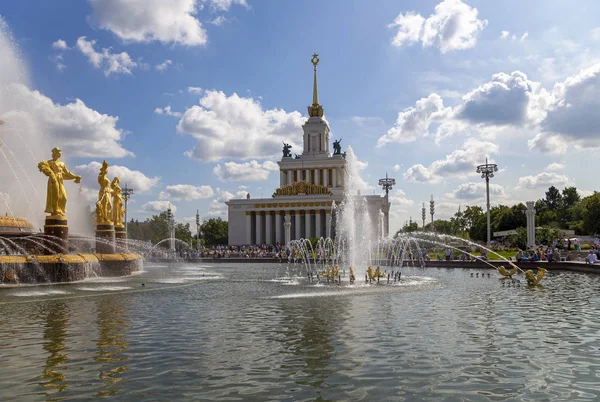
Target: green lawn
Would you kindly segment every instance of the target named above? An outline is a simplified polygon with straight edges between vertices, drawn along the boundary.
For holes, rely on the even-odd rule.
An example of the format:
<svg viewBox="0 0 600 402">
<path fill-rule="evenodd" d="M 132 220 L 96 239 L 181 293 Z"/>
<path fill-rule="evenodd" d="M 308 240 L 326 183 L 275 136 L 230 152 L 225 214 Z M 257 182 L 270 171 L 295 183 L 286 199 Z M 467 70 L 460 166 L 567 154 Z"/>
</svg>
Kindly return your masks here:
<svg viewBox="0 0 600 402">
<path fill-rule="evenodd" d="M 505 258 L 510 260 L 514 260 L 514 256 L 516 255 L 516 252 L 512 251 L 500 251 L 498 252 L 490 252 L 488 256 L 488 259 L 493 260 L 499 260 Z"/>
</svg>

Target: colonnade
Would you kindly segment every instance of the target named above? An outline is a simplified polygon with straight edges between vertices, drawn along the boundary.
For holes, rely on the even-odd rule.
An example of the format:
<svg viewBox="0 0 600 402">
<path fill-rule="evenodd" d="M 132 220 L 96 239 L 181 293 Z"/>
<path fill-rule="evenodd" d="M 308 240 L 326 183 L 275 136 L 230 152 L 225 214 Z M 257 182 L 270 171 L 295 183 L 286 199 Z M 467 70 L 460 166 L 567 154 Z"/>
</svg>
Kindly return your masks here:
<svg viewBox="0 0 600 402">
<path fill-rule="evenodd" d="M 342 167 L 335 167 L 331 168 L 298 169 L 286 169 L 280 171 L 280 186 L 291 184 L 295 182 L 303 180 L 310 184 L 322 185 L 326 187 L 335 188 L 344 186 L 346 180 L 344 171 Z"/>
<path fill-rule="evenodd" d="M 295 240 L 303 238 L 322 237 L 331 237 L 331 209 L 315 208 L 311 209 L 277 210 L 246 211 L 246 244 L 266 244 L 285 243 L 285 236 L 284 223 L 286 220 L 286 215 L 289 215 L 289 222 L 291 223 L 290 240 Z"/>
</svg>

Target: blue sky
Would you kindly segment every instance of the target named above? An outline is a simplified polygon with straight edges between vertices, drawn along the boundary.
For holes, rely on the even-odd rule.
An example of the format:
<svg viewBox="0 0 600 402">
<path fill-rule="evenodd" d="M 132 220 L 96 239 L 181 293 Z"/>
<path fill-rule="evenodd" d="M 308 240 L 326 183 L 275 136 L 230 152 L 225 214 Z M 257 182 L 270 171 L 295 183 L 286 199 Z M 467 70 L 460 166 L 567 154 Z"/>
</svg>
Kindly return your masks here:
<svg viewBox="0 0 600 402">
<path fill-rule="evenodd" d="M 143 219 L 173 203 L 178 220 L 190 221 L 198 208 L 203 217 L 226 216 L 225 200 L 246 195 L 269 197 L 280 180 L 273 161 L 279 160 L 282 139 L 299 145 L 312 89 L 311 54 L 319 52 L 319 92 L 334 138 L 342 138 L 343 147 L 352 146 L 364 166 L 365 191 L 380 193 L 376 181 L 387 173 L 398 181 L 392 196 L 392 231 L 411 217 L 419 220 L 421 203 L 435 197 L 440 218 L 448 217 L 461 205 L 484 205 L 484 183 L 473 171 L 487 156 L 500 166 L 492 187 L 492 202 L 509 204 L 542 197 L 546 187 L 574 185 L 586 195 L 595 189 L 594 158 L 600 145 L 598 108 L 600 24 L 593 20 L 600 11 L 600 3 L 580 0 L 575 8 L 567 1 L 414 1 L 318 1 L 289 2 L 244 0 L 140 0 L 38 1 L 4 1 L 0 6 L 4 40 L 10 42 L 9 50 L 0 48 L 0 116 L 9 127 L 14 109 L 32 113 L 47 142 L 63 147 L 71 168 L 84 176 L 85 196 L 93 200 L 98 164 L 105 158 L 136 191 L 128 216 Z M 27 78 L 6 72 L 16 67 L 28 71 Z M 22 87 L 10 87 L 10 80 L 21 82 Z"/>
</svg>

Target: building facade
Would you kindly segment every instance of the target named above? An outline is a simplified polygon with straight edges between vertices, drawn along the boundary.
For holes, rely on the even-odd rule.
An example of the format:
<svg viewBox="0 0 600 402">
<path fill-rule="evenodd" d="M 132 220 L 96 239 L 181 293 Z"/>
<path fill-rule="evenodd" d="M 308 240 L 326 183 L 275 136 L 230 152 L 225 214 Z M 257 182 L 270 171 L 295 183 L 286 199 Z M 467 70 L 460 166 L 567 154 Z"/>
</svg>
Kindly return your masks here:
<svg viewBox="0 0 600 402">
<path fill-rule="evenodd" d="M 334 237 L 332 219 L 333 206 L 341 204 L 348 180 L 347 175 L 345 154 L 341 153 L 340 141 L 333 141 L 333 154 L 330 150 L 330 131 L 327 121 L 323 119 L 323 107 L 319 104 L 316 68 L 319 60 L 315 54 L 312 60 L 314 68 L 313 103 L 308 108 L 309 118 L 303 126 L 303 149 L 301 154 L 293 158 L 288 144 L 284 144 L 283 155 L 278 163 L 280 174 L 280 185 L 270 198 L 253 199 L 249 196 L 245 199 L 235 199 L 228 201 L 228 236 L 230 245 L 265 244 L 285 243 L 295 239 L 318 237 Z M 387 236 L 389 229 L 389 205 L 388 198 L 374 195 L 365 197 L 373 222 L 383 222 L 381 229 L 382 235 Z"/>
</svg>

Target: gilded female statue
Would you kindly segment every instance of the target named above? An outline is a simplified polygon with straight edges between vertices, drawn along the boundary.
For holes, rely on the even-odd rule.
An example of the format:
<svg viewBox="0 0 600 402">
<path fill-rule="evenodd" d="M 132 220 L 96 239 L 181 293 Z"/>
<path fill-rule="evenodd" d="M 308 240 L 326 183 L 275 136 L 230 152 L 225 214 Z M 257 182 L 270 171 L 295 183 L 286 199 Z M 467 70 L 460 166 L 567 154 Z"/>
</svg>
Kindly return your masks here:
<svg viewBox="0 0 600 402">
<path fill-rule="evenodd" d="M 112 224 L 112 194 L 111 183 L 107 176 L 108 168 L 108 163 L 104 160 L 98 176 L 98 181 L 100 188 L 97 202 L 96 203 L 96 212 L 97 224 Z"/>
<path fill-rule="evenodd" d="M 120 186 L 120 181 L 119 177 L 115 177 L 111 184 L 112 193 L 113 197 L 112 212 L 112 219 L 116 227 L 117 226 L 123 226 L 124 208 L 124 199 L 122 195 L 122 190 Z"/>
<path fill-rule="evenodd" d="M 64 218 L 66 214 L 66 209 L 67 197 L 65 188 L 63 182 L 65 180 L 73 180 L 79 184 L 82 177 L 69 172 L 65 165 L 60 159 L 62 152 L 58 147 L 52 148 L 52 159 L 47 161 L 43 161 L 38 164 L 38 168 L 44 175 L 48 176 L 47 195 L 45 212 L 50 214 L 51 217 Z"/>
</svg>

